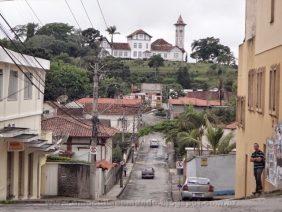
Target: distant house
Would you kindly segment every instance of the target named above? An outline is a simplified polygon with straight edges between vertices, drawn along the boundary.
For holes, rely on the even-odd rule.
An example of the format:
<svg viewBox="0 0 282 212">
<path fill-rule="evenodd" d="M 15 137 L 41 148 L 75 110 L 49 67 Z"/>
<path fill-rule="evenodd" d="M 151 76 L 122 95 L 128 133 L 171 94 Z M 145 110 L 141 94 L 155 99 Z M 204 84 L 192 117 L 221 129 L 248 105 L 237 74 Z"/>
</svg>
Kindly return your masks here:
<svg viewBox="0 0 282 212">
<path fill-rule="evenodd" d="M 64 116 L 56 116 L 49 118 L 43 119 L 41 123 L 42 130 L 46 132 L 51 132 L 53 136 L 66 136 L 69 138 L 62 144 L 61 149 L 65 155 L 71 157 L 75 160 L 78 160 L 90 162 L 90 157 L 89 150 L 91 143 L 92 129 L 92 125 L 91 121 L 87 120 L 80 119 L 79 121 L 73 118 Z M 98 161 L 106 160 L 112 163 L 112 142 L 111 137 L 115 135 L 118 131 L 116 129 L 108 127 L 102 124 L 98 125 L 98 132 L 99 142 L 97 148 L 97 157 L 96 155 Z"/>
<path fill-rule="evenodd" d="M 188 106 L 192 106 L 197 110 L 203 110 L 208 108 L 219 107 L 221 106 L 220 101 L 216 100 L 210 100 L 212 101 L 200 99 L 194 98 L 185 97 L 181 97 L 177 99 L 169 99 L 168 103 L 170 118 L 173 119 L 185 111 Z"/>
<path fill-rule="evenodd" d="M 98 98 L 98 104 L 99 120 L 110 120 L 110 126 L 120 131 L 124 131 L 128 133 L 132 133 L 133 131 L 137 132 L 140 119 L 140 115 L 142 103 L 142 99 L 120 99 L 102 98 Z M 85 113 L 84 117 L 87 119 L 91 119 L 92 106 L 93 98 L 83 98 L 76 101 L 78 103 L 83 105 Z"/>
<path fill-rule="evenodd" d="M 149 101 L 152 108 L 161 107 L 162 103 L 162 93 L 163 85 L 158 83 L 142 83 L 141 86 L 141 93 L 145 94 L 145 95 Z"/>
<path fill-rule="evenodd" d="M 116 42 L 111 44 L 105 37 L 101 43 L 102 51 L 107 53 L 115 57 L 122 58 L 141 59 L 145 59 L 149 58 L 154 55 L 159 55 L 163 57 L 163 59 L 171 61 L 184 61 L 186 58 L 186 52 L 184 48 L 185 38 L 185 27 L 186 25 L 183 20 L 181 16 L 180 16 L 177 21 L 175 25 L 176 30 L 175 31 L 175 45 L 173 45 L 161 38 L 156 40 L 152 43 L 152 36 L 142 29 L 137 30 L 127 36 L 127 43 L 118 43 Z"/>
<path fill-rule="evenodd" d="M 218 100 L 222 99 L 224 101 L 228 101 L 230 100 L 232 96 L 232 92 L 228 92 L 224 91 L 221 95 L 220 92 L 218 90 L 214 91 L 195 91 L 191 90 L 193 91 L 188 91 L 186 92 L 186 96 L 190 98 L 194 98 L 206 100 Z"/>
</svg>

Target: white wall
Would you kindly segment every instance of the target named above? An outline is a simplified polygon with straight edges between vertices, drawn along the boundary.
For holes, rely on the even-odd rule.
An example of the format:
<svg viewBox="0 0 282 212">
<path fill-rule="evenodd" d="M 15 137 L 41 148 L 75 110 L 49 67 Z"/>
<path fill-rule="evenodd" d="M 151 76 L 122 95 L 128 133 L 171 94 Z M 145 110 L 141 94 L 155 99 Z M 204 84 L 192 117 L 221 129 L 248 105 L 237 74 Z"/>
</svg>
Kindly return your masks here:
<svg viewBox="0 0 282 212">
<path fill-rule="evenodd" d="M 32 86 L 32 99 L 24 99 L 24 74 L 20 72 L 15 65 L 9 65 L 0 63 L 0 69 L 3 69 L 3 80 L 2 95 L 4 98 L 0 103 L 0 128 L 8 125 L 9 124 L 15 124 L 16 127 L 26 127 L 37 130 L 40 130 L 41 127 L 40 120 L 39 120 L 43 111 L 43 94 L 39 93 L 38 89 Z M 21 91 L 17 93 L 17 100 L 11 100 L 6 98 L 8 95 L 9 82 L 10 70 L 18 71 L 18 90 Z M 35 79 L 35 76 L 37 79 L 36 73 L 41 75 L 41 78 L 45 79 L 45 73 L 43 70 L 35 69 L 29 69 L 33 74 L 33 81 L 36 85 L 41 87 L 41 91 L 44 92 L 44 87 L 38 83 Z"/>
<path fill-rule="evenodd" d="M 119 58 L 131 58 L 131 51 L 129 50 L 113 50 L 113 55 L 112 56 Z"/>
<path fill-rule="evenodd" d="M 194 159 L 187 163 L 187 176 L 209 178 L 211 182 L 211 184 L 215 187 L 215 191 L 219 192 L 224 191 L 234 191 L 235 187 L 235 165 L 236 155 L 234 154 L 229 154 L 227 155 L 219 155 L 203 156 L 194 158 Z M 207 166 L 201 166 L 201 158 L 207 158 Z"/>
<path fill-rule="evenodd" d="M 144 58 L 144 56 L 143 52 L 152 50 L 151 49 L 151 38 L 147 35 L 143 34 L 139 34 L 132 37 L 133 38 L 128 38 L 128 42 L 130 46 L 131 50 L 131 58 L 137 59 L 138 58 Z M 134 53 L 135 51 L 136 53 L 136 54 Z M 142 36 L 144 37 L 139 37 Z"/>
<path fill-rule="evenodd" d="M 77 160 L 90 162 L 91 160 L 91 156 L 89 152 L 90 144 L 89 146 L 90 138 L 74 138 L 73 137 L 72 142 L 75 145 L 72 145 L 72 152 L 74 152 L 72 159 Z M 98 145 L 97 148 L 97 152 L 96 157 L 97 161 L 103 160 L 105 159 L 110 162 L 112 162 L 112 140 L 110 139 L 108 139 L 105 146 Z M 67 150 L 67 145 L 65 144 L 61 146 L 62 151 L 63 150 Z"/>
</svg>

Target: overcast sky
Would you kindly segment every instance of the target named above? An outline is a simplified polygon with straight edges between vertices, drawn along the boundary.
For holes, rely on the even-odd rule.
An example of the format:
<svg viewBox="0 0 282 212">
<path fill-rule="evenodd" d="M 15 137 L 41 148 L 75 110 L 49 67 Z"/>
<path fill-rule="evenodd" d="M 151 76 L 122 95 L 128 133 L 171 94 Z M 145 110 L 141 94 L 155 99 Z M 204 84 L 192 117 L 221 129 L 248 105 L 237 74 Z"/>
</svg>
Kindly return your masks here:
<svg viewBox="0 0 282 212">
<path fill-rule="evenodd" d="M 190 55 L 190 47 L 193 40 L 213 36 L 219 38 L 224 45 L 229 45 L 237 59 L 238 49 L 238 45 L 243 42 L 244 34 L 244 22 L 245 0 L 100 0 L 100 4 L 102 8 L 106 21 L 108 25 L 116 25 L 121 34 L 115 37 L 115 41 L 126 42 L 126 36 L 135 30 L 141 28 L 153 36 L 153 40 L 163 38 L 174 45 L 175 41 L 175 29 L 173 24 L 177 21 L 178 16 L 181 14 L 184 20 L 187 24 L 186 29 L 186 36 L 185 47 Z M 33 9 L 44 24 L 52 22 L 65 22 L 77 27 L 64 0 L 28 0 Z M 37 22 L 37 20 L 24 0 L 5 1 L 0 0 L 0 10 L 13 26 L 30 22 Z M 101 14 L 96 0 L 82 0 L 87 9 L 95 28 L 99 29 L 105 36 L 106 27 Z M 67 0 L 76 16 L 81 27 L 84 28 L 90 27 L 90 24 L 83 10 L 80 0 Z"/>
</svg>

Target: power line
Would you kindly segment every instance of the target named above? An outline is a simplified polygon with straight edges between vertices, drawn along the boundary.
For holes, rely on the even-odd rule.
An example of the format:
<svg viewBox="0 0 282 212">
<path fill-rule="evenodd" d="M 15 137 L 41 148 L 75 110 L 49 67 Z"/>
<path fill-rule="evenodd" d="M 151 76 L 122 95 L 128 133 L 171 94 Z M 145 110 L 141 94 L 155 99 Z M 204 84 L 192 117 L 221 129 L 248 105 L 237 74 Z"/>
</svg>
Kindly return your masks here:
<svg viewBox="0 0 282 212">
<path fill-rule="evenodd" d="M 96 0 L 101 14 L 105 25 L 106 27 L 107 29 L 108 27 L 108 25 L 106 20 L 101 6 L 99 0 Z"/>
<path fill-rule="evenodd" d="M 92 26 L 93 29 L 94 27 L 94 26 L 87 11 L 85 5 L 84 6 L 83 0 L 80 0 L 81 3 L 84 10 L 89 21 L 91 26 Z"/>
<path fill-rule="evenodd" d="M 76 17 L 75 16 L 75 15 L 70 6 L 68 2 L 66 1 L 68 0 L 65 0 L 65 2 L 71 14 L 79 29 L 81 29 L 80 25 Z"/>
<path fill-rule="evenodd" d="M 27 0 L 25 0 L 26 3 L 32 12 L 33 14 L 41 25 L 45 25 L 43 23 L 38 16 L 30 4 Z"/>
<path fill-rule="evenodd" d="M 13 28 L 11 26 L 7 20 L 2 14 L 1 12 L 0 14 L 1 18 L 2 18 L 11 31 L 20 42 L 25 49 L 28 50 L 28 48 L 27 47 L 17 34 Z M 45 69 L 34 55 L 32 55 L 32 56 L 39 65 L 45 72 L 47 70 Z M 32 52 L 28 51 L 29 54 Z M 42 81 L 44 81 L 43 79 Z"/>
<path fill-rule="evenodd" d="M 19 49 L 14 42 L 9 36 L 2 25 L 0 23 L 0 28 L 1 30 L 6 36 L 10 41 L 14 47 L 19 53 L 19 55 L 20 53 L 22 57 L 27 63 L 29 65 L 32 67 L 31 63 L 30 62 L 25 56 Z M 35 72 L 34 71 L 35 75 L 36 75 L 40 78 L 38 79 L 34 78 L 39 82 L 40 85 L 45 86 L 45 82 L 40 76 L 40 75 Z M 19 62 L 23 65 L 18 58 L 17 57 L 18 62 Z M 24 66 L 26 70 L 28 68 Z M 41 80 L 42 82 L 39 81 Z"/>
</svg>

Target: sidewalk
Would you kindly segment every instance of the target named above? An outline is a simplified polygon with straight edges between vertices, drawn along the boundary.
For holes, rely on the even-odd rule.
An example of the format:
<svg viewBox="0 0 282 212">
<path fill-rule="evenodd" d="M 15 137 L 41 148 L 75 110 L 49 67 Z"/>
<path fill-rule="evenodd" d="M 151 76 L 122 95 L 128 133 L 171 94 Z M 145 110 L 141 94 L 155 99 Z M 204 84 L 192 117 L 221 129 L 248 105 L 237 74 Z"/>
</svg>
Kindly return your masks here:
<svg viewBox="0 0 282 212">
<path fill-rule="evenodd" d="M 126 187 L 130 179 L 134 164 L 130 162 L 128 162 L 127 164 L 126 162 L 127 171 L 127 175 L 125 178 L 123 174 L 123 187 L 120 187 L 120 183 L 118 183 L 115 185 L 113 187 L 107 194 L 99 198 L 100 201 L 112 201 L 117 199 L 121 194 Z"/>
</svg>

